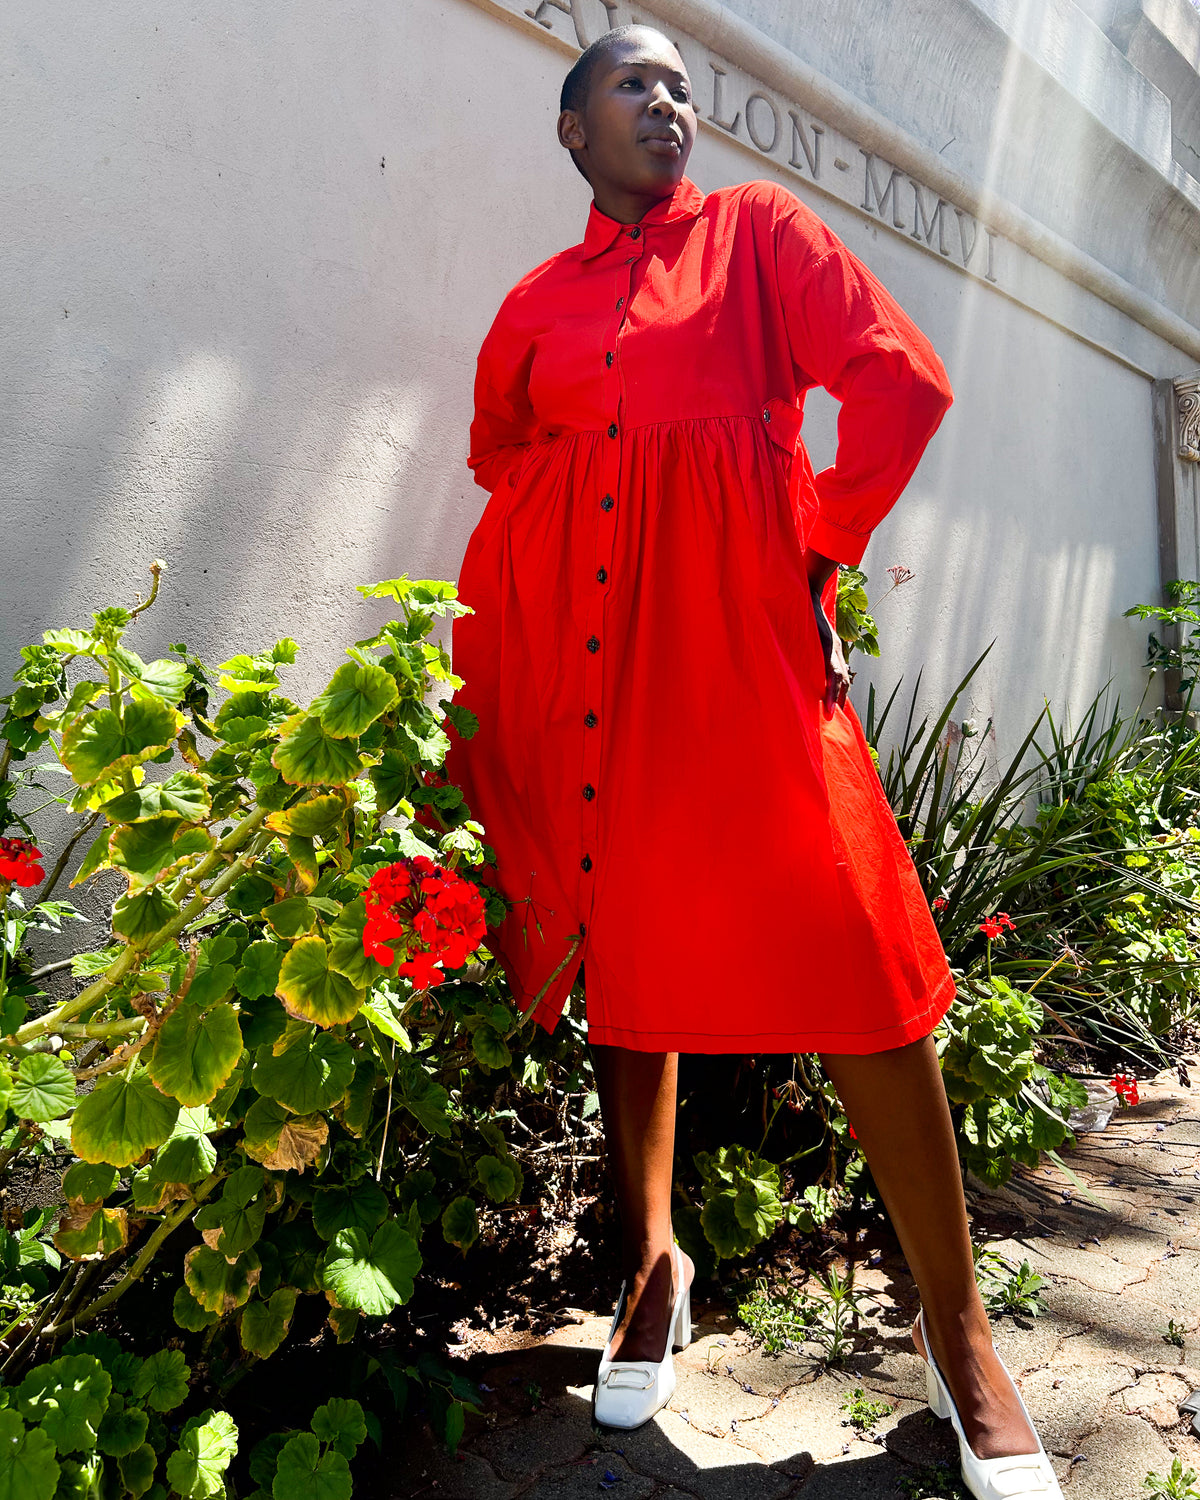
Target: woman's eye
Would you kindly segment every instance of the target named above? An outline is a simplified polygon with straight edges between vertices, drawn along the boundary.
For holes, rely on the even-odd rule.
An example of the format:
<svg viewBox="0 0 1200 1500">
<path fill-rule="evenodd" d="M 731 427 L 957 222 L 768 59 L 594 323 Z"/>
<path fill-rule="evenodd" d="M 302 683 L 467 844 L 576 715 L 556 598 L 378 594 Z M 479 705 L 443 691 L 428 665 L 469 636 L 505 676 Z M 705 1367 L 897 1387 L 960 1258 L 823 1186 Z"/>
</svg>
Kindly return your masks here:
<svg viewBox="0 0 1200 1500">
<path fill-rule="evenodd" d="M 671 92 L 677 97 L 684 103 L 690 103 L 690 94 L 686 87 L 680 86 Z"/>
<path fill-rule="evenodd" d="M 638 87 L 642 87 L 642 81 L 635 77 L 631 78 L 628 78 L 622 82 L 621 87 L 631 84 Z"/>
</svg>

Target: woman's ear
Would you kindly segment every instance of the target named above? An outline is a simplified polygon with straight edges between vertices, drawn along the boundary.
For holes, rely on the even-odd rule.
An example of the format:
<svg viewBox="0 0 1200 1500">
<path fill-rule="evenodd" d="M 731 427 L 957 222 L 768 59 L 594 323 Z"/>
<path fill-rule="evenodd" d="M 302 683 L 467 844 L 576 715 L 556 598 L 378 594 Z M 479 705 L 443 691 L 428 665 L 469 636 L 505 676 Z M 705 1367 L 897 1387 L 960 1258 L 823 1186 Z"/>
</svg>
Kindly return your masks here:
<svg viewBox="0 0 1200 1500">
<path fill-rule="evenodd" d="M 557 125 L 558 137 L 561 145 L 569 151 L 586 147 L 586 138 L 578 111 L 569 109 L 560 114 Z"/>
</svg>

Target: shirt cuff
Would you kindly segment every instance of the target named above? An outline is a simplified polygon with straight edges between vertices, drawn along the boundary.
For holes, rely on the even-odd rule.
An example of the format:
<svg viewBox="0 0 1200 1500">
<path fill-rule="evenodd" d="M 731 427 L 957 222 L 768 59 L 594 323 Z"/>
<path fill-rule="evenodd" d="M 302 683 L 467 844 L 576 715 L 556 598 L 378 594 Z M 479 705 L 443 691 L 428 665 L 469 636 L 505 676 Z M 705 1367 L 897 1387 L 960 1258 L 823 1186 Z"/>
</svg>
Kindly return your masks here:
<svg viewBox="0 0 1200 1500">
<path fill-rule="evenodd" d="M 860 534 L 839 526 L 818 512 L 805 541 L 806 547 L 837 562 L 855 566 L 860 562 L 870 538 L 870 533 Z"/>
</svg>

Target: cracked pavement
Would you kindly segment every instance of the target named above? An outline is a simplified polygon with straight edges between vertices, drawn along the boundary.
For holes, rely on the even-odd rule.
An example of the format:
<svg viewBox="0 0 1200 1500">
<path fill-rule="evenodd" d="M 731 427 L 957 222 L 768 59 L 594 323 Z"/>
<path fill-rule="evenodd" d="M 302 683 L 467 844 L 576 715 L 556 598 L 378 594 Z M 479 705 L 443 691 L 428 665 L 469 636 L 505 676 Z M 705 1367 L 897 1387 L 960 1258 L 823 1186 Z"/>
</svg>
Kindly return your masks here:
<svg viewBox="0 0 1200 1500">
<path fill-rule="evenodd" d="M 949 1422 L 933 1418 L 925 1402 L 923 1368 L 908 1333 L 919 1302 L 901 1258 L 885 1255 L 878 1266 L 856 1265 L 856 1286 L 867 1294 L 858 1350 L 841 1369 L 823 1368 L 812 1345 L 772 1357 L 755 1348 L 728 1304 L 693 1299 L 693 1343 L 675 1357 L 678 1386 L 673 1400 L 651 1423 L 631 1433 L 598 1428 L 591 1421 L 592 1382 L 611 1316 L 599 1288 L 595 1307 L 565 1312 L 557 1330 L 517 1351 L 470 1354 L 465 1372 L 485 1386 L 483 1416 L 470 1418 L 458 1455 L 450 1457 L 428 1433 L 413 1433 L 388 1500 L 575 1500 L 610 1490 L 625 1500 L 904 1500 L 903 1478 L 929 1477 L 939 1464 L 958 1474 L 957 1446 Z M 1172 1069 L 1143 1084 L 1140 1106 L 1119 1109 L 1106 1130 L 1082 1135 L 1065 1161 L 1074 1179 L 1048 1160 L 995 1193 L 972 1182 L 967 1195 L 975 1225 L 1000 1218 L 1016 1232 L 989 1245 L 1044 1277 L 1041 1315 L 994 1318 L 994 1336 L 1071 1500 L 1147 1500 L 1141 1481 L 1148 1471 L 1168 1472 L 1174 1455 L 1200 1472 L 1200 1445 L 1177 1406 L 1200 1382 L 1200 1114 Z M 862 1435 L 844 1422 L 843 1399 L 859 1387 L 892 1410 Z M 930 1500 L 944 1493 L 931 1485 L 919 1492 Z M 1172 1321 L 1182 1346 L 1164 1338 Z"/>
</svg>

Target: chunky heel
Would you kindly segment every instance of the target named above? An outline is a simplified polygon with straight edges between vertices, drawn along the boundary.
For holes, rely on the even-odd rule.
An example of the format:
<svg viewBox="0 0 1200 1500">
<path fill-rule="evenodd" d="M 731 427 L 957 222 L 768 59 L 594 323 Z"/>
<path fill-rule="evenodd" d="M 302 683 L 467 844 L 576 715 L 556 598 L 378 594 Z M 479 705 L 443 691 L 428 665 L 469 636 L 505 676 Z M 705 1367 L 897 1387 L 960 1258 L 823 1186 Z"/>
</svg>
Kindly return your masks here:
<svg viewBox="0 0 1200 1500">
<path fill-rule="evenodd" d="M 672 1347 L 678 1349 L 686 1348 L 690 1344 L 692 1335 L 690 1305 L 690 1286 L 684 1286 L 681 1291 L 672 1333 Z M 682 1266 L 679 1271 L 682 1277 Z"/>
<path fill-rule="evenodd" d="M 948 1405 L 943 1401 L 938 1381 L 931 1367 L 926 1362 L 925 1375 L 928 1405 L 937 1417 L 946 1418 L 950 1415 Z"/>
</svg>

